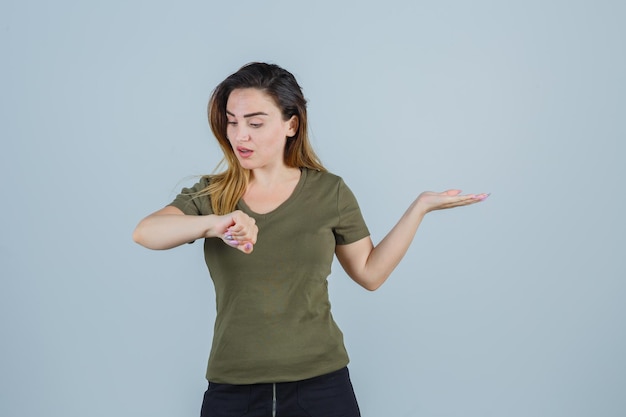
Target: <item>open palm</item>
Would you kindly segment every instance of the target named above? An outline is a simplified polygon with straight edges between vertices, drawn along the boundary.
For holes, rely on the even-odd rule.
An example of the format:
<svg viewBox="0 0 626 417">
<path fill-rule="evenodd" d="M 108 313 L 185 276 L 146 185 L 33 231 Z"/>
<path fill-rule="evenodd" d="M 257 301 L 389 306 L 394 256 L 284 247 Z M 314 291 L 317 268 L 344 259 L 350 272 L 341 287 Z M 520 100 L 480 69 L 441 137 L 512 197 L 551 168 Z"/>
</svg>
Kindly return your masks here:
<svg viewBox="0 0 626 417">
<path fill-rule="evenodd" d="M 461 195 L 461 190 L 453 189 L 442 192 L 435 192 L 427 191 L 422 193 L 418 196 L 417 203 L 419 205 L 427 212 L 438 210 L 446 209 L 474 204 L 485 200 L 490 194 L 471 194 Z"/>
</svg>

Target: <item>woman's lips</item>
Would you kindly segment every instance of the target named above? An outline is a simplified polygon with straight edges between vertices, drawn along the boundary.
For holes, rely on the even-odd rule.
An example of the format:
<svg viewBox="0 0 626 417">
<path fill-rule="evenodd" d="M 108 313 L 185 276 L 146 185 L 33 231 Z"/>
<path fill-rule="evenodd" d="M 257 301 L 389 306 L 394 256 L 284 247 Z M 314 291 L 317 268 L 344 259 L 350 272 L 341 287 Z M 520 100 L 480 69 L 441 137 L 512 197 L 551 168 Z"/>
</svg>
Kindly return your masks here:
<svg viewBox="0 0 626 417">
<path fill-rule="evenodd" d="M 236 147 L 237 151 L 241 158 L 248 158 L 252 155 L 253 151 L 249 149 L 242 147 Z"/>
</svg>

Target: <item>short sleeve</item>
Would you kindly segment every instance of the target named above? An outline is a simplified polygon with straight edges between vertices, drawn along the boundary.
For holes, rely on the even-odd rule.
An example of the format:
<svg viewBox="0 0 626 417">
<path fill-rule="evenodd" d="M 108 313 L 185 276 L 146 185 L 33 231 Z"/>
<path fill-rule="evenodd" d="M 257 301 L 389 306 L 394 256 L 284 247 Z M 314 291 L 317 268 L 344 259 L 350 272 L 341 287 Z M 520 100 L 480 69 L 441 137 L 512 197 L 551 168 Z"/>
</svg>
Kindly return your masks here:
<svg viewBox="0 0 626 417">
<path fill-rule="evenodd" d="M 337 195 L 338 225 L 334 228 L 334 232 L 336 244 L 341 245 L 353 243 L 369 235 L 369 231 L 364 220 L 356 199 L 354 195 L 342 179 L 340 181 L 338 187 Z"/>
<path fill-rule="evenodd" d="M 202 177 L 195 185 L 190 188 L 183 188 L 174 200 L 169 205 L 179 208 L 184 214 L 191 215 L 206 215 L 213 214 L 210 198 L 208 195 L 199 196 L 198 193 L 205 189 L 209 184 L 209 177 Z"/>
</svg>

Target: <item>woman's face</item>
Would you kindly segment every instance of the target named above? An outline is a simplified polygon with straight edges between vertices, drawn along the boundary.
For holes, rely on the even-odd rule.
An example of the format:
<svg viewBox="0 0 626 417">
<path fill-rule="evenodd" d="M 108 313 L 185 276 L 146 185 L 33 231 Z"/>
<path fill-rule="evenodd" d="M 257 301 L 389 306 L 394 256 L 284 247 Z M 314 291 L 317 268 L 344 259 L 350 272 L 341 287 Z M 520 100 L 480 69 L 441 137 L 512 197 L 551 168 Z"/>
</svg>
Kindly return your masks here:
<svg viewBox="0 0 626 417">
<path fill-rule="evenodd" d="M 290 120 L 284 121 L 281 111 L 276 105 L 272 98 L 260 90 L 251 88 L 233 90 L 229 96 L 226 107 L 228 123 L 227 128 L 227 137 L 242 167 L 253 170 L 254 169 L 271 168 L 284 165 L 284 152 L 287 138 L 296 134 L 298 121 L 295 115 Z"/>
</svg>

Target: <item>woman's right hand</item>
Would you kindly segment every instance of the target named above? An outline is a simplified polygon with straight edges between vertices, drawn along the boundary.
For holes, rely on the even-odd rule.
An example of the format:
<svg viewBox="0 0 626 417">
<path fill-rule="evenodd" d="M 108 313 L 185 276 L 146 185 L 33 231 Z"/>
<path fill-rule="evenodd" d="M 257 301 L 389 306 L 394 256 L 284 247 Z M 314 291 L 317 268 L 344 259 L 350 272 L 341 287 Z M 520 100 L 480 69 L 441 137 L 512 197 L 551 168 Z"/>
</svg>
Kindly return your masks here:
<svg viewBox="0 0 626 417">
<path fill-rule="evenodd" d="M 168 249 L 203 238 L 220 238 L 230 246 L 238 249 L 245 253 L 251 253 L 257 238 L 258 229 L 253 218 L 240 211 L 235 211 L 225 215 L 185 215 L 179 208 L 169 205 L 151 214 L 139 222 L 133 233 L 134 241 L 148 248 L 158 250 Z"/>
<path fill-rule="evenodd" d="M 258 229 L 254 218 L 239 210 L 225 215 L 219 216 L 214 227 L 213 233 L 227 244 L 232 247 L 236 248 L 247 254 L 252 252 L 257 239 Z"/>
</svg>

